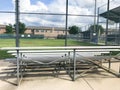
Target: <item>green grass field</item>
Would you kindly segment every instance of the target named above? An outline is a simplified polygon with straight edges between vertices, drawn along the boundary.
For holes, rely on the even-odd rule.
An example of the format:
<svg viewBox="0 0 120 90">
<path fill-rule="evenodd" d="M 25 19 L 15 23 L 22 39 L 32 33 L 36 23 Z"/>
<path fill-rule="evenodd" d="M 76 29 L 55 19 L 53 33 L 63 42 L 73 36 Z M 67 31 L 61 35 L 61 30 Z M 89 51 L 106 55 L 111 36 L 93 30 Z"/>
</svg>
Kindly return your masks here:
<svg viewBox="0 0 120 90">
<path fill-rule="evenodd" d="M 23 47 L 21 46 L 27 47 L 42 46 L 64 46 L 65 40 L 63 39 L 20 39 L 20 46 Z M 0 39 L 0 47 L 14 47 L 15 45 L 15 39 Z M 95 46 L 95 44 L 92 44 L 84 42 L 76 41 L 72 40 L 68 40 L 67 42 L 68 46 Z"/>
<path fill-rule="evenodd" d="M 28 47 L 43 46 L 64 46 L 65 40 L 61 39 L 20 39 L 20 46 Z M 68 46 L 96 46 L 96 44 L 86 43 L 88 42 L 83 42 L 72 40 L 68 40 L 67 42 Z M 14 47 L 15 45 L 15 39 L 0 39 L 0 47 Z M 7 53 L 7 51 L 1 50 L 0 51 L 0 59 L 8 58 L 12 58 L 13 56 Z M 118 52 L 112 52 L 116 54 L 116 53 L 120 53 Z"/>
<path fill-rule="evenodd" d="M 23 47 L 21 46 L 25 47 L 29 47 L 42 46 L 64 46 L 65 40 L 61 39 L 20 39 L 20 46 Z M 0 39 L 0 47 L 14 47 L 15 45 L 15 39 Z M 68 46 L 95 46 L 95 44 L 92 44 L 84 42 L 80 42 L 72 40 L 68 40 L 67 42 Z M 8 58 L 12 58 L 13 56 L 7 53 L 8 52 L 3 50 L 1 51 L 0 49 L 0 59 Z"/>
</svg>

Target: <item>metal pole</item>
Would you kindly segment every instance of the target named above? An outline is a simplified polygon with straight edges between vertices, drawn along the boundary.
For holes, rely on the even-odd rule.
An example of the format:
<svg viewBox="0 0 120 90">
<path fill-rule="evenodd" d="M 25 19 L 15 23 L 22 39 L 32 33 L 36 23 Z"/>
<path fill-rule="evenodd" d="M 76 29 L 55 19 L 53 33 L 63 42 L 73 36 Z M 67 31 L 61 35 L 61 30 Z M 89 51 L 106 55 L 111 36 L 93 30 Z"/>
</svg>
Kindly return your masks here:
<svg viewBox="0 0 120 90">
<path fill-rule="evenodd" d="M 115 35 L 115 44 L 117 44 L 117 22 L 116 24 Z"/>
<path fill-rule="evenodd" d="M 16 9 L 15 13 L 16 19 L 16 24 L 15 28 L 16 32 L 16 47 L 19 47 L 19 0 L 16 0 Z"/>
<path fill-rule="evenodd" d="M 92 31 L 90 27 L 90 41 L 91 43 L 92 41 L 93 35 L 93 31 Z M 90 26 L 91 26 L 90 24 L 89 28 Z"/>
<path fill-rule="evenodd" d="M 73 81 L 75 81 L 76 75 L 76 52 L 74 48 L 73 55 Z"/>
<path fill-rule="evenodd" d="M 99 24 L 99 13 L 100 7 L 98 7 L 98 10 L 97 15 L 98 13 L 97 18 L 97 31 L 98 29 L 99 30 L 99 26 L 98 28 Z M 99 41 L 99 31 L 98 31 L 97 36 L 97 45 Z"/>
<path fill-rule="evenodd" d="M 70 72 L 71 68 L 70 70 L 71 66 L 71 61 L 70 56 L 70 52 L 68 52 L 68 56 L 69 62 L 69 68 L 68 73 L 70 76 Z"/>
<path fill-rule="evenodd" d="M 118 40 L 118 44 L 120 47 L 120 22 L 119 23 L 119 29 Z M 120 21 L 120 19 L 118 20 Z"/>
<path fill-rule="evenodd" d="M 119 76 L 120 74 L 120 63 L 119 65 Z"/>
<path fill-rule="evenodd" d="M 94 34 L 95 34 L 95 35 L 92 36 L 94 37 L 92 38 L 96 39 L 96 6 L 97 3 L 96 0 L 95 0 L 95 4 L 94 11 L 94 29 L 93 34 Z M 95 43 L 97 42 L 95 41 L 94 41 Z"/>
<path fill-rule="evenodd" d="M 19 47 L 19 0 L 15 0 L 15 10 L 16 24 L 15 28 L 16 32 L 16 47 Z M 20 75 L 19 69 L 20 65 L 19 67 L 19 50 L 17 50 L 17 85 L 19 85 L 19 79 L 20 81 L 19 73 Z"/>
<path fill-rule="evenodd" d="M 108 60 L 109 64 L 109 69 L 111 69 L 111 60 Z"/>
<path fill-rule="evenodd" d="M 68 24 L 68 0 L 66 0 L 66 17 L 65 30 L 65 46 L 67 46 L 67 36 L 68 28 L 67 30 Z"/>
<path fill-rule="evenodd" d="M 108 0 L 107 7 L 107 13 L 108 11 L 107 15 L 106 26 L 106 33 L 105 31 L 106 36 L 105 41 L 105 45 L 108 45 L 107 39 L 108 37 L 108 23 L 109 11 L 109 7 L 110 1 Z"/>
<path fill-rule="evenodd" d="M 94 11 L 94 31 L 95 33 L 96 25 L 95 27 L 96 23 L 96 4 L 97 4 L 96 0 L 95 0 L 95 4 Z"/>
</svg>

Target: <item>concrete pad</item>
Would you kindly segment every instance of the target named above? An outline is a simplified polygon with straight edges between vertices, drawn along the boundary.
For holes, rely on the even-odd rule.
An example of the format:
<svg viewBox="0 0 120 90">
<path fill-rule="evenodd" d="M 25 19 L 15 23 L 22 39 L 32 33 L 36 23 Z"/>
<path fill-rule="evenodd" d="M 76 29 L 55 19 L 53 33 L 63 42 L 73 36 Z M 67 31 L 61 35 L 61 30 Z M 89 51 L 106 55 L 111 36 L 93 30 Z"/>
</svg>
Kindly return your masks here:
<svg viewBox="0 0 120 90">
<path fill-rule="evenodd" d="M 14 74 L 13 76 L 14 72 L 12 75 L 13 70 L 10 70 L 11 67 L 9 67 L 11 64 L 7 62 L 3 61 L 0 61 L 0 90 L 16 90 L 17 86 L 16 88 L 16 78 Z"/>
<path fill-rule="evenodd" d="M 15 71 L 10 69 L 13 68 L 14 64 L 13 63 L 8 61 L 0 60 L 0 90 L 120 90 L 120 84 L 119 86 L 120 80 L 120 79 L 111 74 L 104 71 L 105 70 L 99 69 L 98 71 L 92 72 L 85 74 L 79 78 L 75 81 L 71 81 L 71 79 L 67 74 L 65 75 L 59 75 L 58 77 L 50 76 L 46 76 L 30 77 L 25 77 L 21 83 L 21 85 L 20 86 L 16 86 L 16 76 L 14 72 Z M 112 64 L 112 68 L 114 68 L 114 70 L 117 65 L 118 67 L 118 63 L 116 64 L 114 64 L 116 63 Z"/>
<path fill-rule="evenodd" d="M 120 80 L 119 78 L 96 78 L 98 79 L 90 78 L 85 78 L 88 83 L 90 84 L 93 89 L 94 90 L 120 90 L 120 84 L 119 86 Z"/>
<path fill-rule="evenodd" d="M 77 89 L 84 90 L 92 90 L 83 79 L 80 79 L 74 82 L 70 81 L 57 78 L 52 78 L 49 77 L 45 78 L 40 78 L 36 80 L 28 80 L 30 81 L 24 80 L 20 86 L 19 86 L 17 90 L 22 90 L 20 89 L 24 90 L 28 90 L 26 89 L 31 90 L 79 90 Z"/>
</svg>

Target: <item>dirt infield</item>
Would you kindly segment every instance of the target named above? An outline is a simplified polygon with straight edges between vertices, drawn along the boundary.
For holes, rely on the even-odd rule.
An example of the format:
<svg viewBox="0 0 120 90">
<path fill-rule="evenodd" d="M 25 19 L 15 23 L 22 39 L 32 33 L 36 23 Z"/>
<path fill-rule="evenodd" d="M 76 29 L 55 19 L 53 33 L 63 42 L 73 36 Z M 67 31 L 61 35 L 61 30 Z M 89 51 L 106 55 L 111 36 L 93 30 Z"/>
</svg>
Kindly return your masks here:
<svg viewBox="0 0 120 90">
<path fill-rule="evenodd" d="M 16 79 L 15 66 L 13 61 L 10 61 L 0 60 L 0 90 L 120 90 L 120 84 L 119 86 L 120 80 L 120 79 L 111 74 L 108 73 L 101 69 L 95 72 L 83 75 L 82 77 L 73 82 L 70 77 L 66 74 L 58 75 L 60 76 L 56 77 L 48 75 L 44 76 L 46 75 L 41 76 L 39 73 L 36 75 L 33 74 L 32 76 L 30 75 L 26 75 L 22 82 L 21 82 L 20 86 L 16 86 Z M 114 63 L 113 65 L 112 63 L 112 68 L 113 68 L 118 71 L 118 67 L 117 67 L 120 63 Z"/>
</svg>

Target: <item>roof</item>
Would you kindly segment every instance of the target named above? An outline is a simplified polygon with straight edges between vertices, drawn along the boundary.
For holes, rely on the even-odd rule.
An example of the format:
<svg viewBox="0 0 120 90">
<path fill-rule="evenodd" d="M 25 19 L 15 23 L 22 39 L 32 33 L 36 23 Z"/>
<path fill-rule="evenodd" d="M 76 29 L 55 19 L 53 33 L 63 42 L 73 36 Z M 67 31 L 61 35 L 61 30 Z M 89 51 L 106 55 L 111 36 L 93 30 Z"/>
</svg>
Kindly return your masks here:
<svg viewBox="0 0 120 90">
<path fill-rule="evenodd" d="M 100 14 L 100 16 L 105 17 L 103 18 L 108 18 L 108 19 L 117 23 L 120 23 L 120 6 L 115 8 Z"/>
<path fill-rule="evenodd" d="M 52 30 L 52 29 L 60 31 L 64 31 L 66 29 L 63 27 L 52 27 L 40 26 L 27 26 L 27 29 L 31 29 L 40 30 Z"/>
<path fill-rule="evenodd" d="M 1 25 L 0 23 L 0 29 L 3 29 L 7 26 L 5 25 Z"/>
</svg>

